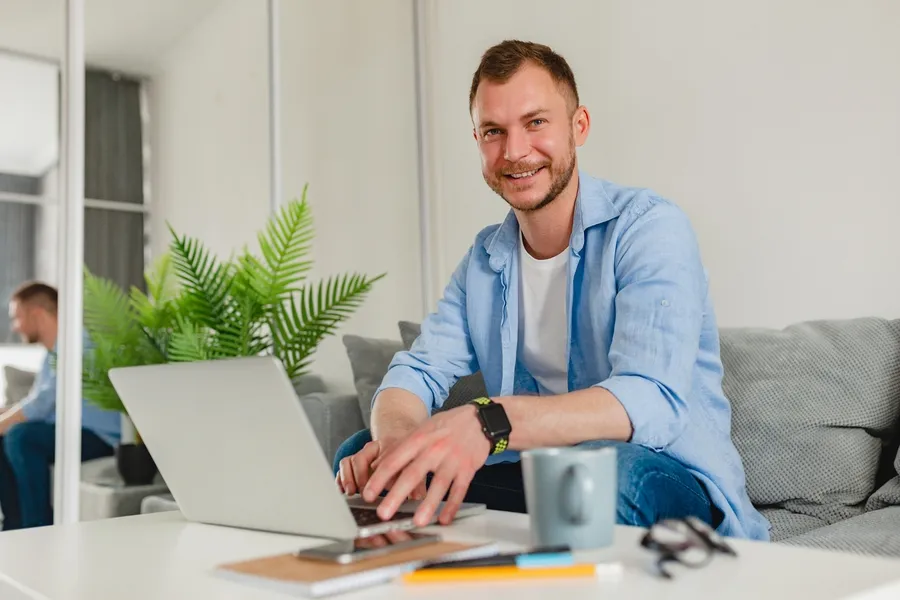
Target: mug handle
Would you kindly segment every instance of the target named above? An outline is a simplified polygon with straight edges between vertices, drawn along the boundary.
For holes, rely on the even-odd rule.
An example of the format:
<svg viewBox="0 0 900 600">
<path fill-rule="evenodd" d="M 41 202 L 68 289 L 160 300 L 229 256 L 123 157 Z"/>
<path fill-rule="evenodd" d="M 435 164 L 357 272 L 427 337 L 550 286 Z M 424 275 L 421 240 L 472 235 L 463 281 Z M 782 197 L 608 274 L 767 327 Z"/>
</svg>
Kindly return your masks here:
<svg viewBox="0 0 900 600">
<path fill-rule="evenodd" d="M 591 519 L 593 502 L 594 484 L 588 470 L 584 465 L 578 463 L 568 466 L 563 475 L 560 491 L 560 506 L 563 519 L 573 525 L 583 525 Z"/>
</svg>

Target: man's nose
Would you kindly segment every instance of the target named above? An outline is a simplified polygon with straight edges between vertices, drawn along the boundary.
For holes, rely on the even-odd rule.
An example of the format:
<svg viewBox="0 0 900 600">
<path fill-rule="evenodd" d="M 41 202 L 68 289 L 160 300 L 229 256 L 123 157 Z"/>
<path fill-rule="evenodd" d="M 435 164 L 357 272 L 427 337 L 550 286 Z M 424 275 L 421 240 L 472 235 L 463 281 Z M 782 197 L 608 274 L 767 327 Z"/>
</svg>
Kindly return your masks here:
<svg viewBox="0 0 900 600">
<path fill-rule="evenodd" d="M 527 136 L 524 132 L 520 132 L 512 130 L 507 132 L 504 158 L 510 162 L 515 162 L 520 160 L 527 156 L 530 152 L 530 145 Z"/>
</svg>

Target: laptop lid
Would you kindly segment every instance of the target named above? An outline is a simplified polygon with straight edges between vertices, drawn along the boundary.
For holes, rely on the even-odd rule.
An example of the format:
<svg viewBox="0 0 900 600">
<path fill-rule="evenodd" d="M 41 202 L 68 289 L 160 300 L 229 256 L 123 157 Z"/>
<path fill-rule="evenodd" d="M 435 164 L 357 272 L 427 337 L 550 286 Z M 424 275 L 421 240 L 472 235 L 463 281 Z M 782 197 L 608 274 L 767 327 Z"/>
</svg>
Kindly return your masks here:
<svg viewBox="0 0 900 600">
<path fill-rule="evenodd" d="M 109 370 L 110 379 L 186 519 L 199 522 L 338 539 L 352 539 L 358 530 L 345 499 L 336 487 L 332 471 L 281 362 L 272 357 L 251 357 L 130 367 Z"/>
</svg>

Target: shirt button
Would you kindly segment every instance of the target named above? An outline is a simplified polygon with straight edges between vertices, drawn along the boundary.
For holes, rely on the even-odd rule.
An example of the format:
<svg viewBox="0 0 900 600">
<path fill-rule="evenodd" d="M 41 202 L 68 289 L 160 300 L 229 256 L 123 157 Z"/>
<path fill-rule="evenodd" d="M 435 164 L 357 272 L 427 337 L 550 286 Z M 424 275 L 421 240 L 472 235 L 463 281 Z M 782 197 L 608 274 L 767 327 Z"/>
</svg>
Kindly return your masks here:
<svg viewBox="0 0 900 600">
<path fill-rule="evenodd" d="M 661 303 L 662 306 L 667 307 L 669 306 L 669 301 L 667 300 L 662 300 Z"/>
</svg>

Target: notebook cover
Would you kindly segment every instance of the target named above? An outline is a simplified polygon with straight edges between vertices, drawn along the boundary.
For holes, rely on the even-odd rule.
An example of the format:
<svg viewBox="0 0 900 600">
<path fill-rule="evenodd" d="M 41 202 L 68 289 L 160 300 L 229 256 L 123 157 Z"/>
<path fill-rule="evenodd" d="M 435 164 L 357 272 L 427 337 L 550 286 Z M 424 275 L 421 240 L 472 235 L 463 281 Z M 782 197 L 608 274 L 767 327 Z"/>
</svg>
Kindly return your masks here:
<svg viewBox="0 0 900 600">
<path fill-rule="evenodd" d="M 386 555 L 378 556 L 347 565 L 299 557 L 292 553 L 288 553 L 220 565 L 217 571 L 236 581 L 253 582 L 269 587 L 275 587 L 287 592 L 297 592 L 312 596 L 334 593 L 386 581 L 416 568 L 425 562 L 454 556 L 458 558 L 487 556 L 497 552 L 496 544 L 467 544 L 445 541 L 401 550 Z"/>
</svg>

